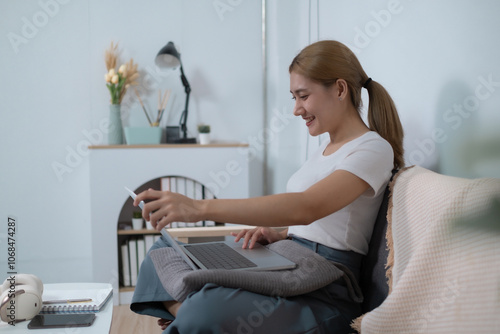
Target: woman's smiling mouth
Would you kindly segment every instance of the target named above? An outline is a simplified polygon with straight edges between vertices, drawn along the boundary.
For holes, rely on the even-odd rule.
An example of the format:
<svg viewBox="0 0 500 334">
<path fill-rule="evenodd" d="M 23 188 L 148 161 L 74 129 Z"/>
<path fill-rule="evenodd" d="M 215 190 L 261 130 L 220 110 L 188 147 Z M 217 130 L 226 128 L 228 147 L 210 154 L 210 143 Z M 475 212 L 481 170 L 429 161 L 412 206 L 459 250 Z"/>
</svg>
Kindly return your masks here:
<svg viewBox="0 0 500 334">
<path fill-rule="evenodd" d="M 306 126 L 309 127 L 314 119 L 315 119 L 315 116 L 311 116 L 309 117 L 303 117 L 303 118 L 306 122 Z"/>
</svg>

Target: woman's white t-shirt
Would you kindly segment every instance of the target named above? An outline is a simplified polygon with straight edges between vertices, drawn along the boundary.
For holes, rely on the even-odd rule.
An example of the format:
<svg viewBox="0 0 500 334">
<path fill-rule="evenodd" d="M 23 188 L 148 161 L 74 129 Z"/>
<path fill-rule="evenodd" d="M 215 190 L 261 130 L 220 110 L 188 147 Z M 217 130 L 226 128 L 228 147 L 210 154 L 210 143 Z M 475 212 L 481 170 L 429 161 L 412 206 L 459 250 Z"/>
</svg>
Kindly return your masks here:
<svg viewBox="0 0 500 334">
<path fill-rule="evenodd" d="M 293 235 L 319 243 L 335 249 L 353 251 L 363 254 L 367 253 L 373 227 L 382 199 L 385 188 L 390 178 L 393 167 L 393 150 L 389 143 L 376 132 L 371 131 L 345 144 L 332 154 L 325 156 L 323 153 L 330 140 L 323 142 L 316 153 L 290 178 L 287 184 L 287 192 L 300 192 L 304 191 L 314 184 L 337 170 L 345 170 L 359 177 L 369 184 L 370 188 L 353 202 L 340 210 L 308 225 L 298 225 L 289 227 L 288 234 Z"/>
</svg>

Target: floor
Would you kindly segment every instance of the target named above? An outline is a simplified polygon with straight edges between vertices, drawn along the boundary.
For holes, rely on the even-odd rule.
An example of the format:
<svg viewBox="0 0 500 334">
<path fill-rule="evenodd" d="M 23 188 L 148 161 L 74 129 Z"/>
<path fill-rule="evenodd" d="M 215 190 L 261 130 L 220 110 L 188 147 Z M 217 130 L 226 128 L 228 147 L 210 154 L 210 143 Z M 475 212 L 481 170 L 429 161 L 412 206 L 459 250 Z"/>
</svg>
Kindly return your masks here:
<svg viewBox="0 0 500 334">
<path fill-rule="evenodd" d="M 130 310 L 129 305 L 119 305 L 115 306 L 114 305 L 112 322 L 110 334 L 127 334 L 150 333 L 160 333 L 162 332 L 160 328 L 157 324 L 157 318 L 146 316 L 142 316 L 138 315 Z"/>
</svg>

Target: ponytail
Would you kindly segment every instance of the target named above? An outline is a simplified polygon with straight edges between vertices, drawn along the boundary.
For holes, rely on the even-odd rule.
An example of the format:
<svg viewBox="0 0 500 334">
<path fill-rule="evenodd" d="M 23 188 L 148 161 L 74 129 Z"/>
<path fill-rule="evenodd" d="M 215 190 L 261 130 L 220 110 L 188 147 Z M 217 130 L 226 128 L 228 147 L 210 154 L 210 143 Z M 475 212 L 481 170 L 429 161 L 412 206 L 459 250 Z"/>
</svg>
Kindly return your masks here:
<svg viewBox="0 0 500 334">
<path fill-rule="evenodd" d="M 394 102 L 384 87 L 377 82 L 371 80 L 366 86 L 369 95 L 368 116 L 369 129 L 377 132 L 377 133 L 391 144 L 394 154 L 394 169 L 400 169 L 404 167 L 404 154 L 403 141 L 404 133 Z"/>
<path fill-rule="evenodd" d="M 350 99 L 357 112 L 361 112 L 362 101 L 361 96 L 361 88 L 366 88 L 369 94 L 368 121 L 370 130 L 375 131 L 391 145 L 394 153 L 394 169 L 404 168 L 403 129 L 394 102 L 384 87 L 367 76 L 354 53 L 346 46 L 340 42 L 327 40 L 313 43 L 302 50 L 293 60 L 289 68 L 289 72 L 295 72 L 322 84 L 327 87 L 333 84 L 340 77 L 347 82 L 350 94 Z"/>
</svg>

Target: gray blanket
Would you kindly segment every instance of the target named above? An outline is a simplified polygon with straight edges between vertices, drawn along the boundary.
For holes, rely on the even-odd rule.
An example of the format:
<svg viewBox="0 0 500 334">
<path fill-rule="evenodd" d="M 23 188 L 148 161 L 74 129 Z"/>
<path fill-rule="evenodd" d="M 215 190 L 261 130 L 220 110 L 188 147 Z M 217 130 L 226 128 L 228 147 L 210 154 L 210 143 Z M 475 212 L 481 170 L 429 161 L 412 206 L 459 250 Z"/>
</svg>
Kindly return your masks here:
<svg viewBox="0 0 500 334">
<path fill-rule="evenodd" d="M 207 283 L 211 283 L 230 288 L 240 288 L 253 292 L 265 295 L 287 297 L 304 294 L 321 288 L 343 277 L 347 284 L 351 296 L 356 300 L 362 301 L 360 290 L 354 280 L 354 287 L 351 283 L 352 275 L 347 268 L 339 264 L 333 263 L 312 251 L 290 240 L 282 240 L 266 246 L 271 250 L 283 256 L 296 263 L 297 267 L 291 270 L 265 271 L 204 270 L 194 270 L 170 247 L 162 248 L 151 251 L 150 256 L 154 264 L 155 268 L 165 290 L 177 301 L 184 301 L 191 292 L 199 290 Z"/>
</svg>

